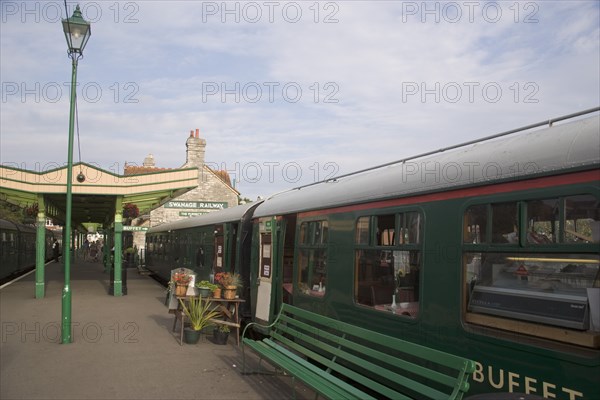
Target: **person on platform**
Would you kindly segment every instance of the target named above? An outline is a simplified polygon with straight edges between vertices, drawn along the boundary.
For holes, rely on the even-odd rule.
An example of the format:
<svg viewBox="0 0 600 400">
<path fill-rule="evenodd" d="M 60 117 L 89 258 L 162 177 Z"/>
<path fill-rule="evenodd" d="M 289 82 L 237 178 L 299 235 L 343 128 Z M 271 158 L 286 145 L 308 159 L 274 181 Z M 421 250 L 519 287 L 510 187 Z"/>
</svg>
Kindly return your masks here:
<svg viewBox="0 0 600 400">
<path fill-rule="evenodd" d="M 103 245 L 104 247 L 102 240 L 98 240 L 97 243 L 97 255 L 99 260 L 102 261 L 103 257 Z"/>
<path fill-rule="evenodd" d="M 90 253 L 91 261 L 93 262 L 97 262 L 97 258 L 98 248 L 96 241 L 92 241 L 90 245 Z"/>
<path fill-rule="evenodd" d="M 86 238 L 83 244 L 83 260 L 86 261 L 89 255 L 90 247 L 90 243 L 88 239 Z"/>
<path fill-rule="evenodd" d="M 54 261 L 57 263 L 59 262 L 60 246 L 56 238 L 54 238 L 52 247 L 53 257 Z"/>
</svg>

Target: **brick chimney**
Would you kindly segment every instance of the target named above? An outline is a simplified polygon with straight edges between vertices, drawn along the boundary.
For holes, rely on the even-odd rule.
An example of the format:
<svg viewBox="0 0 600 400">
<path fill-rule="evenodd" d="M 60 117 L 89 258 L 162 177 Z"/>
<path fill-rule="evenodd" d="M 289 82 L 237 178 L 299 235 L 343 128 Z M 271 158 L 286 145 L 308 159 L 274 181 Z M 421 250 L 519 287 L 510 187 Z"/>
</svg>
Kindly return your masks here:
<svg viewBox="0 0 600 400">
<path fill-rule="evenodd" d="M 143 165 L 145 167 L 155 167 L 155 163 L 154 158 L 152 154 L 149 154 L 148 156 L 144 158 Z"/>
<path fill-rule="evenodd" d="M 205 156 L 206 140 L 199 137 L 199 130 L 198 127 L 195 131 L 191 130 L 188 138 L 186 142 L 186 162 L 185 167 L 196 167 L 201 168 L 203 165 L 205 160 Z"/>
</svg>

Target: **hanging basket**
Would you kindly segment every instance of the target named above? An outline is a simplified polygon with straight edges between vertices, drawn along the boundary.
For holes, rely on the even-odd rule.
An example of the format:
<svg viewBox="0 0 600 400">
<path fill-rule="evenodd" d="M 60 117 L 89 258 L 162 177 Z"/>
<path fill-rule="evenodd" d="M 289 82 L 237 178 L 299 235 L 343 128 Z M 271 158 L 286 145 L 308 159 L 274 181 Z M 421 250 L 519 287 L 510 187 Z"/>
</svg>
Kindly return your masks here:
<svg viewBox="0 0 600 400">
<path fill-rule="evenodd" d="M 227 300 L 235 299 L 236 294 L 237 290 L 237 287 L 233 286 L 228 286 L 223 289 L 223 293 L 222 294 L 224 299 L 229 299 Z"/>
</svg>

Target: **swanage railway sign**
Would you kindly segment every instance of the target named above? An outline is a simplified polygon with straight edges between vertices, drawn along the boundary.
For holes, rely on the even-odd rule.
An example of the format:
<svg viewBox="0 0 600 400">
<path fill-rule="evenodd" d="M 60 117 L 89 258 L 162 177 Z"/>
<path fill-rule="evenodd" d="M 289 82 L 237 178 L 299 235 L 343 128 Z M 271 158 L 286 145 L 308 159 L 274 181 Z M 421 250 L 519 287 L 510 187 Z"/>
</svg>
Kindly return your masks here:
<svg viewBox="0 0 600 400">
<path fill-rule="evenodd" d="M 164 207 L 167 208 L 197 209 L 215 210 L 222 209 L 229 207 L 227 202 L 213 202 L 191 201 L 170 201 L 165 203 Z"/>
</svg>

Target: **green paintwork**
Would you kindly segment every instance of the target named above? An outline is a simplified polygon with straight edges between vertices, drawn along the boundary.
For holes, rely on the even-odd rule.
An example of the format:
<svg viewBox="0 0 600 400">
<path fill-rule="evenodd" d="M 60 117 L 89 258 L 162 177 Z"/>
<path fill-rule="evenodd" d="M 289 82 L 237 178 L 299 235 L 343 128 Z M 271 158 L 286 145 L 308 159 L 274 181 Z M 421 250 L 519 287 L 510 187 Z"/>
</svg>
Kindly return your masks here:
<svg viewBox="0 0 600 400">
<path fill-rule="evenodd" d="M 35 297 L 39 299 L 43 298 L 45 294 L 45 260 L 46 256 L 45 252 L 46 248 L 45 225 L 46 220 L 44 203 L 42 195 L 38 195 L 38 211 L 36 227 L 36 261 L 35 284 Z"/>
<path fill-rule="evenodd" d="M 65 222 L 64 231 L 66 236 L 63 242 L 63 249 L 62 249 L 64 268 L 64 285 L 62 295 L 62 307 L 61 311 L 62 319 L 61 342 L 64 344 L 72 342 L 71 331 L 71 298 L 70 279 L 71 253 L 69 247 L 71 234 L 72 194 L 73 145 L 74 137 L 74 124 L 76 100 L 77 57 L 72 57 L 72 70 L 71 89 L 70 108 L 69 131 L 68 145 L 67 168 L 67 184 L 66 203 Z"/>
<path fill-rule="evenodd" d="M 577 392 L 584 392 L 584 398 L 600 398 L 600 387 L 594 383 L 600 369 L 600 351 L 549 342 L 543 339 L 533 340 L 525 335 L 501 332 L 466 324 L 463 319 L 462 306 L 463 285 L 462 254 L 474 245 L 462 244 L 462 217 L 469 205 L 488 201 L 497 202 L 529 198 L 542 198 L 587 193 L 600 197 L 600 184 L 571 185 L 540 190 L 530 190 L 518 193 L 497 194 L 481 197 L 454 199 L 397 207 L 328 214 L 330 243 L 328 255 L 328 287 L 324 298 L 311 297 L 294 292 L 293 305 L 358 326 L 365 326 L 389 336 L 400 337 L 409 341 L 471 359 L 479 362 L 476 377 L 484 382 L 472 382 L 470 394 L 495 391 L 491 384 L 501 385 L 503 391 L 527 391 L 525 378 L 533 379 L 526 384 L 539 394 L 543 392 L 543 382 L 550 384 L 549 393 L 559 399 L 569 399 L 572 391 L 575 399 L 581 399 Z M 425 215 L 421 270 L 420 313 L 416 319 L 402 318 L 354 303 L 354 230 L 350 229 L 360 216 L 401 212 L 419 210 Z M 577 244 L 543 249 L 548 253 L 585 253 L 598 254 L 598 246 L 594 244 Z M 517 248 L 510 251 L 526 253 L 532 249 Z M 294 280 L 300 272 L 294 269 Z M 298 229 L 303 220 L 299 218 L 297 222 Z M 515 385 L 509 387 L 511 379 Z M 479 245 L 479 252 L 485 246 Z"/>
</svg>

